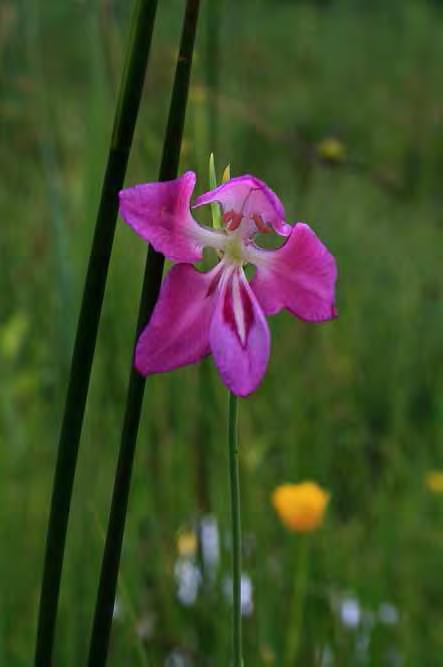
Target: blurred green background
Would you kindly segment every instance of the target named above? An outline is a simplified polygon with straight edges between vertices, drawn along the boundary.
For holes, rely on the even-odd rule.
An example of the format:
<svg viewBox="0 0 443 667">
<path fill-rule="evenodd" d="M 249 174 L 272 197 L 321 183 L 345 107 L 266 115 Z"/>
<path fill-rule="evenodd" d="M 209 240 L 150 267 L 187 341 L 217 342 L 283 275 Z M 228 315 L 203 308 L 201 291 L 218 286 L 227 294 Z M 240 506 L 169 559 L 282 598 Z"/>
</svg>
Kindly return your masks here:
<svg viewBox="0 0 443 667">
<path fill-rule="evenodd" d="M 269 501 L 276 485 L 313 478 L 332 494 L 325 523 L 311 538 L 309 577 L 299 660 L 299 665 L 441 666 L 443 651 L 443 483 L 426 484 L 430 471 L 443 469 L 442 239 L 443 225 L 443 2 L 420 0 L 331 0 L 327 1 L 229 0 L 217 3 L 203 2 L 181 165 L 199 172 L 199 191 L 207 190 L 208 153 L 213 149 L 219 170 L 230 162 L 233 176 L 250 171 L 266 181 L 282 198 L 290 221 L 303 220 L 311 224 L 338 259 L 338 321 L 320 326 L 307 325 L 284 313 L 272 319 L 273 351 L 268 374 L 256 395 L 240 403 L 241 460 L 245 590 L 245 665 L 281 665 L 289 601 L 301 538 L 284 530 Z M 56 450 L 72 344 L 111 127 L 131 4 L 120 0 L 0 0 L 0 213 L 0 667 L 26 667 L 31 665 L 44 544 Z M 228 666 L 230 647 L 229 567 L 230 563 L 225 392 L 209 358 L 202 365 L 150 378 L 139 440 L 124 547 L 109 666 Z M 146 247 L 119 221 L 100 331 L 78 468 L 65 563 L 55 661 L 61 667 L 84 665 L 118 445 Z M 156 180 L 184 2 L 160 0 L 152 56 L 126 184 Z M 202 548 L 194 555 L 192 535 L 201 526 Z"/>
</svg>

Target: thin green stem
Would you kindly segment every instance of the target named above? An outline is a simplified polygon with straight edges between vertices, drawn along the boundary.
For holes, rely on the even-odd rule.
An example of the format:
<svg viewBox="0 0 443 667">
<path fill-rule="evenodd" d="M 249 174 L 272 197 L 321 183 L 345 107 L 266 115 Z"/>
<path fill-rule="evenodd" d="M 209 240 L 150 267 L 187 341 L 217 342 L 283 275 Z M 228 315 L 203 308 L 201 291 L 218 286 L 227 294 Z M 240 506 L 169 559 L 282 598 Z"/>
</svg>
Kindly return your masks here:
<svg viewBox="0 0 443 667">
<path fill-rule="evenodd" d="M 120 447 L 106 539 L 101 568 L 88 660 L 89 667 L 101 667 L 106 665 L 112 620 L 112 615 L 115 597 L 134 458 L 145 385 L 145 379 L 131 368 Z M 199 0 L 187 0 L 173 89 L 159 175 L 159 180 L 169 180 L 177 176 L 189 86 L 195 37 L 200 4 Z M 165 257 L 149 247 L 141 295 L 137 328 L 137 337 L 150 318 L 159 294 Z"/>
<path fill-rule="evenodd" d="M 51 667 L 56 620 L 66 537 L 79 444 L 104 293 L 114 236 L 118 207 L 118 192 L 123 184 L 137 116 L 149 54 L 157 4 L 157 0 L 138 0 L 133 16 L 131 33 L 129 37 L 125 67 L 120 88 L 110 147 L 104 178 L 75 341 L 62 426 L 59 442 L 47 536 L 38 622 L 35 661 L 35 667 Z"/>
<path fill-rule="evenodd" d="M 238 430 L 238 398 L 230 392 L 229 399 L 228 428 L 229 468 L 231 507 L 232 541 L 232 571 L 233 593 L 233 620 L 232 629 L 233 651 L 233 667 L 242 667 L 242 638 L 241 615 L 241 523 L 240 500 L 239 465 Z"/>
<path fill-rule="evenodd" d="M 303 621 L 303 611 L 306 593 L 308 578 L 308 572 L 309 536 L 305 535 L 301 535 L 299 540 L 296 541 L 297 551 L 292 561 L 296 560 L 296 566 L 294 572 L 295 576 L 291 593 L 289 614 L 287 626 L 287 634 L 285 654 L 284 667 L 294 667 L 297 663 L 300 645 L 300 640 Z"/>
</svg>

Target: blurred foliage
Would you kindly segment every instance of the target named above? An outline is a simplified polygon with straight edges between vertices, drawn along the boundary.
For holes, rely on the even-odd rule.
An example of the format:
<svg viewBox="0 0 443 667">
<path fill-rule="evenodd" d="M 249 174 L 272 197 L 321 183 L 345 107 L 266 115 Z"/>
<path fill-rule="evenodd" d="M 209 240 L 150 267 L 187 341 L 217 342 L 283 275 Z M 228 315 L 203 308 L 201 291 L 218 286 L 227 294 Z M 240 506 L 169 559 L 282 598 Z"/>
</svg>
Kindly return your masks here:
<svg viewBox="0 0 443 667">
<path fill-rule="evenodd" d="M 336 255 L 340 271 L 338 291 L 339 320 L 324 326 L 309 326 L 285 314 L 272 318 L 273 350 L 269 373 L 257 394 L 240 405 L 245 573 L 253 587 L 253 607 L 245 618 L 245 665 L 279 665 L 287 632 L 285 622 L 297 537 L 286 534 L 270 504 L 270 494 L 277 484 L 315 479 L 332 495 L 325 525 L 313 536 L 300 665 L 440 665 L 443 652 L 443 496 L 427 488 L 427 473 L 442 468 L 443 406 L 442 301 L 443 159 L 443 2 L 420 0 L 358 1 L 224 0 L 215 23 L 202 17 L 181 167 L 198 170 L 200 191 L 207 188 L 207 156 L 214 149 L 218 170 L 230 162 L 233 175 L 251 171 L 266 181 L 281 195 L 290 221 L 307 220 Z M 0 6 L 0 150 L 2 154 L 0 256 L 0 667 L 27 667 L 31 661 L 49 499 L 70 353 L 109 136 L 129 9 L 123 0 L 70 0 L 66 2 L 4 0 Z M 210 361 L 149 380 L 130 505 L 109 665 L 227 665 L 229 651 L 229 601 L 224 593 L 229 572 L 227 457 L 225 438 L 226 396 Z M 145 248 L 122 223 L 117 233 L 93 376 L 67 547 L 55 664 L 65 667 L 84 663 L 116 458 Z M 156 179 L 183 3 L 171 0 L 160 3 L 157 30 L 127 183 Z M 217 519 L 220 563 L 207 558 L 202 517 L 212 515 Z M 194 601 L 177 597 L 177 576 L 198 582 Z M 179 552 L 176 539 L 195 532 L 201 539 L 197 554 Z M 323 152 L 333 139 L 339 159 Z"/>
</svg>

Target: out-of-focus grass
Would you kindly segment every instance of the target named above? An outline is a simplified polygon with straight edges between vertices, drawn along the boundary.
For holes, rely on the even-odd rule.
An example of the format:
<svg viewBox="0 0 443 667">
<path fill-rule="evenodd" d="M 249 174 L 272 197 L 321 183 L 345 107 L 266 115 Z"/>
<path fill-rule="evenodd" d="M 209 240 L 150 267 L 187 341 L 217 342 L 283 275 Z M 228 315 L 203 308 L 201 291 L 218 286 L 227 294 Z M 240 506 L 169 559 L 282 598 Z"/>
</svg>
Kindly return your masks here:
<svg viewBox="0 0 443 667">
<path fill-rule="evenodd" d="M 262 177 L 283 197 L 289 218 L 309 221 L 337 257 L 340 270 L 338 293 L 339 320 L 321 327 L 305 325 L 284 314 L 272 319 L 273 353 L 268 375 L 256 396 L 240 404 L 245 572 L 252 578 L 255 611 L 245 619 L 245 662 L 249 665 L 279 665 L 286 628 L 287 595 L 292 579 L 294 537 L 284 533 L 269 503 L 270 493 L 277 483 L 315 478 L 333 494 L 326 524 L 313 538 L 311 573 L 300 659 L 302 665 L 438 665 L 443 651 L 443 593 L 440 573 L 443 556 L 443 498 L 423 484 L 427 470 L 443 467 L 441 449 L 443 416 L 442 295 L 443 16 L 437 2 L 350 3 L 226 2 L 222 13 L 220 89 L 215 99 L 218 116 L 218 166 L 231 162 L 233 175 L 247 170 Z M 33 13 L 24 4 L 5 0 L 0 8 L 1 150 L 0 393 L 0 666 L 24 667 L 30 664 L 56 441 L 66 381 L 65 350 L 70 348 L 101 179 L 127 20 L 127 6 L 120 2 L 33 3 Z M 229 643 L 229 606 L 222 591 L 229 564 L 225 394 L 209 362 L 150 380 L 131 496 L 110 665 L 160 665 L 176 649 L 193 665 L 228 665 Z M 100 335 L 79 466 L 64 575 L 56 659 L 56 665 L 80 665 L 84 661 L 117 448 L 145 249 L 122 223 L 118 232 Z M 154 179 L 157 171 L 182 6 L 171 0 L 160 7 L 158 32 L 128 182 Z M 222 562 L 189 608 L 177 601 L 174 574 L 177 530 L 194 525 L 200 512 L 213 512 L 219 523 Z M 210 128 L 206 82 L 204 25 L 202 21 L 182 166 L 202 170 L 200 188 L 205 188 Z M 324 160 L 316 147 L 328 136 L 342 141 L 346 157 L 336 165 Z M 353 604 L 355 627 L 346 626 L 342 618 Z"/>
</svg>

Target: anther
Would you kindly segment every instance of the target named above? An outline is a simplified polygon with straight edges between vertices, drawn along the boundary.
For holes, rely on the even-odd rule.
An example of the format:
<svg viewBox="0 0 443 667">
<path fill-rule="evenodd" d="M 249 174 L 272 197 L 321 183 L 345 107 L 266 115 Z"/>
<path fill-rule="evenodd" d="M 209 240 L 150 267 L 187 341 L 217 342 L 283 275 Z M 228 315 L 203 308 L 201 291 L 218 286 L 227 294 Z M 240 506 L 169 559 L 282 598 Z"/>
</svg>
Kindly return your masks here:
<svg viewBox="0 0 443 667">
<path fill-rule="evenodd" d="M 272 230 L 270 226 L 266 223 L 263 220 L 262 216 L 256 213 L 251 216 L 259 232 L 264 233 L 270 233 Z"/>
<path fill-rule="evenodd" d="M 240 226 L 243 216 L 233 210 L 225 212 L 223 216 L 223 221 L 228 231 L 235 231 Z"/>
</svg>

